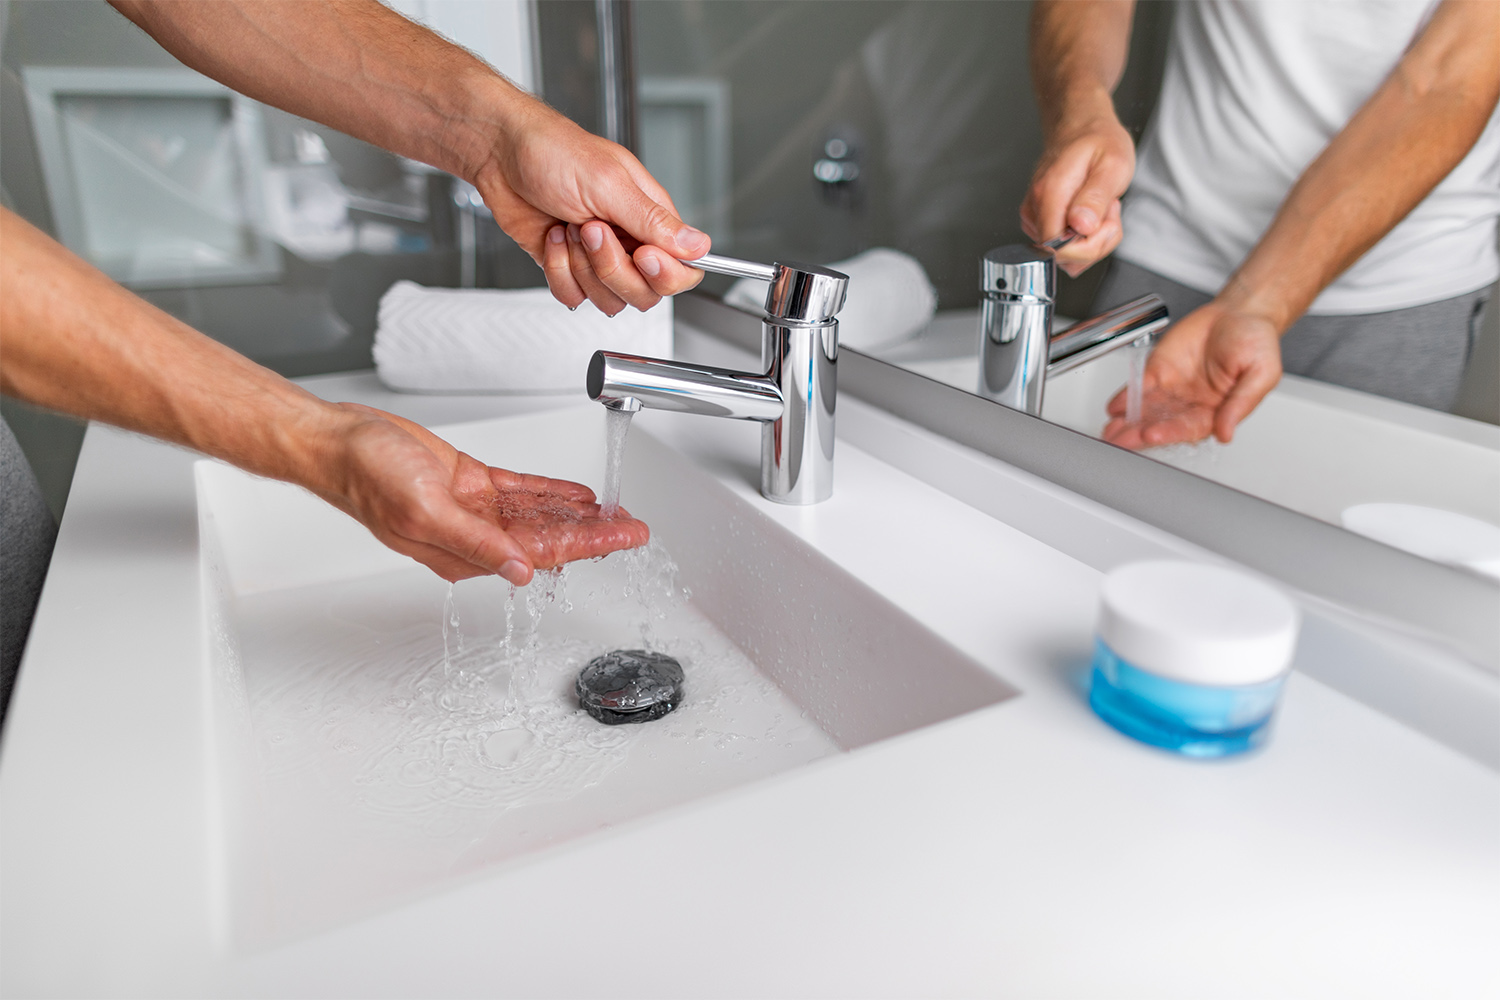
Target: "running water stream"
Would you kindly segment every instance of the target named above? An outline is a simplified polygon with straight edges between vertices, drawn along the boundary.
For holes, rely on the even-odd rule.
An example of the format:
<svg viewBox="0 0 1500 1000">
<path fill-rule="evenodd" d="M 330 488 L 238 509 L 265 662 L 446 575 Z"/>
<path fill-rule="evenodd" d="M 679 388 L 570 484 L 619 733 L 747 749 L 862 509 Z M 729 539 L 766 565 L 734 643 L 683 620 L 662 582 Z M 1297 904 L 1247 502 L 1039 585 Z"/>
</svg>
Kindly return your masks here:
<svg viewBox="0 0 1500 1000">
<path fill-rule="evenodd" d="M 1152 338 L 1146 337 L 1127 348 L 1130 363 L 1129 374 L 1126 389 L 1126 420 L 1128 424 L 1138 424 L 1143 418 L 1143 384 L 1146 362 L 1151 352 Z"/>
<path fill-rule="evenodd" d="M 605 406 L 606 422 L 606 448 L 604 490 L 600 497 L 601 515 L 608 520 L 618 515 L 624 451 L 633 413 L 628 410 Z"/>
</svg>

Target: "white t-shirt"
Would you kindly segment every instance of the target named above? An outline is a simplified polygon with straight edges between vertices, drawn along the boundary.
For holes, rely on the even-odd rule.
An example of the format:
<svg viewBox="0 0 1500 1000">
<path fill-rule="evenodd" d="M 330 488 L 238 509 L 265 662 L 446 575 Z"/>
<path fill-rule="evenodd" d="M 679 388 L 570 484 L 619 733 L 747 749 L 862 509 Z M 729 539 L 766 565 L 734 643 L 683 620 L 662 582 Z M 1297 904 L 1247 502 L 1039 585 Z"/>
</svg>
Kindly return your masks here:
<svg viewBox="0 0 1500 1000">
<path fill-rule="evenodd" d="M 1294 182 L 1390 73 L 1437 4 L 1426 0 L 1296 0 L 1292 2 L 1201 1 L 1179 4 L 1158 109 L 1139 152 L 1137 173 L 1124 207 L 1121 257 L 1205 293 L 1216 293 L 1264 233 Z M 1500 115 L 1493 115 L 1477 143 L 1461 163 L 1400 223 L 1321 294 L 1308 312 L 1318 315 L 1380 312 L 1443 300 L 1482 288 L 1500 276 L 1496 223 L 1500 213 Z"/>
</svg>

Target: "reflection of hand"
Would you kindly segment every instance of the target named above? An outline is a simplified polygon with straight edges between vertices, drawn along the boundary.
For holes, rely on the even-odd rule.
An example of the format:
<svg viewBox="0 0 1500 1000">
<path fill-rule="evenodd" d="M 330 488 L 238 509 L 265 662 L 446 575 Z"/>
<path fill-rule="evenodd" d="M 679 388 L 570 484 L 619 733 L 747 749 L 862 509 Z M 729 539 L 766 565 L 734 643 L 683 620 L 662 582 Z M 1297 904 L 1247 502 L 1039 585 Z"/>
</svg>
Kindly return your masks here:
<svg viewBox="0 0 1500 1000">
<path fill-rule="evenodd" d="M 709 236 L 682 223 L 670 197 L 630 152 L 615 143 L 590 134 L 540 102 L 522 97 L 521 111 L 508 117 L 488 168 L 480 171 L 476 184 L 501 228 L 542 266 L 555 297 L 574 308 L 586 298 L 610 316 L 630 305 L 647 310 L 664 296 L 690 289 L 701 280 L 702 272 L 679 263 L 680 258 L 696 258 L 709 250 Z M 628 252 L 611 226 L 617 226 L 635 253 Z"/>
<path fill-rule="evenodd" d="M 1071 227 L 1079 236 L 1057 252 L 1057 264 L 1074 277 L 1113 251 L 1123 237 L 1119 201 L 1131 181 L 1134 169 L 1134 148 L 1128 133 L 1111 112 L 1073 128 L 1061 129 L 1052 137 L 1037 166 L 1021 211 L 1022 228 L 1029 238 L 1037 242 L 1058 237 Z"/>
<path fill-rule="evenodd" d="M 346 402 L 339 407 L 352 418 L 338 434 L 325 470 L 332 473 L 331 483 L 315 492 L 361 522 L 385 545 L 419 561 L 449 581 L 496 573 L 515 585 L 526 585 L 535 570 L 645 544 L 649 538 L 648 526 L 626 515 L 604 520 L 591 490 L 581 484 L 514 473 L 484 465 L 414 423 L 372 408 Z"/>
<path fill-rule="evenodd" d="M 1137 423 L 1126 422 L 1126 394 L 1123 389 L 1107 405 L 1112 418 L 1102 435 L 1109 442 L 1133 449 L 1182 442 L 1200 441 L 1211 433 L 1227 444 L 1238 425 L 1279 381 L 1282 371 L 1277 328 L 1264 317 L 1233 311 L 1214 301 L 1194 311 L 1167 331 L 1148 359 L 1143 382 L 1142 419 Z"/>
</svg>

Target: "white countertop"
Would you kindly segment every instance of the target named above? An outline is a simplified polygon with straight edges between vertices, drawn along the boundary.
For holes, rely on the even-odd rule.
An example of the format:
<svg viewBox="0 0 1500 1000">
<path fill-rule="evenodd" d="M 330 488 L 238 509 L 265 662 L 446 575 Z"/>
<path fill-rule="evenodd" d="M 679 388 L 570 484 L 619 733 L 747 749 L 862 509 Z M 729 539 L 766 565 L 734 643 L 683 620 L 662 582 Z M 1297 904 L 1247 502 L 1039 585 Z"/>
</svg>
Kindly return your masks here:
<svg viewBox="0 0 1500 1000">
<path fill-rule="evenodd" d="M 1500 973 L 1500 775 L 1299 672 L 1292 675 L 1270 747 L 1245 759 L 1195 763 L 1133 743 L 1093 717 L 1081 692 L 1100 573 L 1078 554 L 1090 546 L 1171 547 L 1142 528 L 1121 544 L 1121 520 L 1077 497 L 842 398 L 836 497 L 813 508 L 776 507 L 754 494 L 757 434 L 739 423 L 646 412 L 640 425 L 695 458 L 718 480 L 1023 692 L 1001 704 L 504 864 L 431 897 L 268 952 L 243 956 L 217 943 L 202 709 L 205 689 L 191 454 L 104 427 L 90 427 L 0 753 L 0 989 L 4 995 L 507 996 L 927 995 L 1215 997 L 1497 995 Z M 876 458 L 860 445 L 897 437 L 912 443 L 909 469 L 942 455 L 1004 485 L 1006 501 L 1083 525 L 1069 555 Z M 577 400 L 395 396 L 367 374 L 307 380 L 316 392 L 393 409 L 432 425 L 503 415 Z M 665 873 L 622 894 L 597 888 L 622 851 L 636 870 Z M 1326 642 L 1302 656 L 1341 655 Z"/>
</svg>

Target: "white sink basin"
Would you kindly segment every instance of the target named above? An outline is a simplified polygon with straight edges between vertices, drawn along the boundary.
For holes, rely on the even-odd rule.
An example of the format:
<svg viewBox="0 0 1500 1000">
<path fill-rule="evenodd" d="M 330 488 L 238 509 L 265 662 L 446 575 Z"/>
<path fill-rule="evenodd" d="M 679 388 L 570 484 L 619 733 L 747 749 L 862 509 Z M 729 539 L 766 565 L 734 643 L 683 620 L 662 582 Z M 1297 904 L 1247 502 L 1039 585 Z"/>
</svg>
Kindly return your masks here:
<svg viewBox="0 0 1500 1000">
<path fill-rule="evenodd" d="M 1393 502 L 1440 508 L 1500 525 L 1500 427 L 1296 376 L 1287 376 L 1241 425 L 1229 446 L 1212 441 L 1150 449 L 1144 455 L 1334 524 L 1346 508 L 1362 503 Z M 976 310 L 956 310 L 940 314 L 920 338 L 878 356 L 918 373 L 972 392 L 978 383 Z M 1105 406 L 1128 378 L 1129 352 L 1119 351 L 1049 381 L 1044 394 L 1043 416 L 1051 422 L 1097 437 L 1107 421 Z"/>
<path fill-rule="evenodd" d="M 216 780 L 228 925 L 237 946 L 255 948 L 349 920 L 517 856 L 999 702 L 1016 692 L 668 448 L 637 428 L 629 441 L 622 500 L 654 529 L 653 547 L 543 575 L 516 593 L 495 577 L 449 585 L 375 542 L 364 529 L 301 490 L 206 461 L 196 467 L 206 613 L 211 616 Z M 590 407 L 444 428 L 442 436 L 492 465 L 596 482 L 602 466 L 602 408 Z M 577 672 L 593 655 L 649 643 L 680 658 L 687 673 L 685 701 L 671 716 L 640 726 L 605 727 L 578 709 L 571 687 Z M 651 876 L 624 859 L 600 881 L 624 888 Z"/>
</svg>

